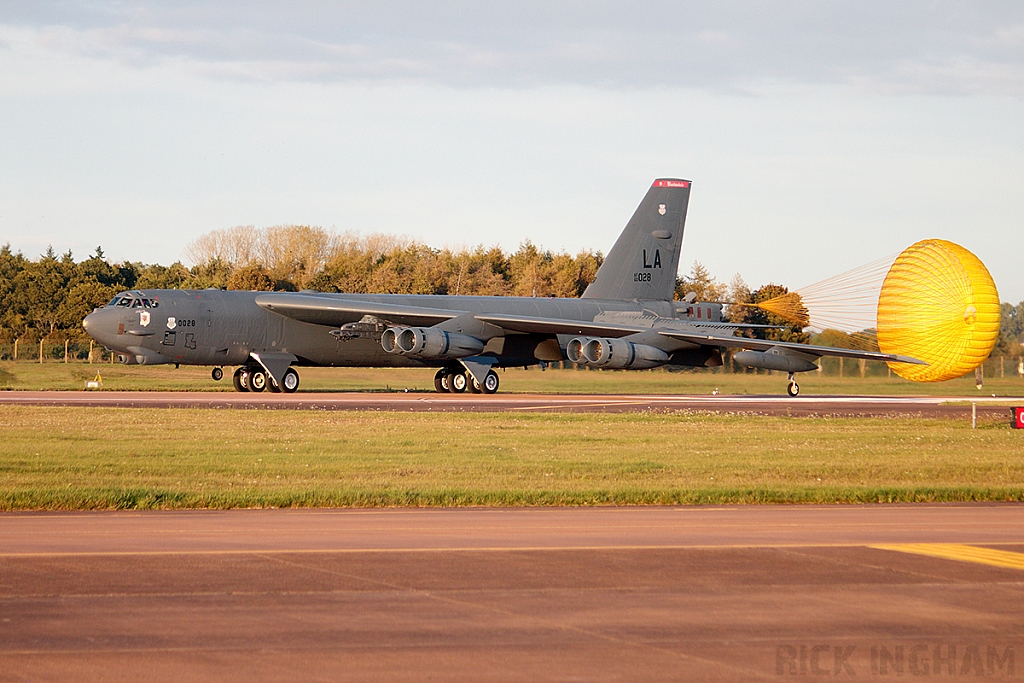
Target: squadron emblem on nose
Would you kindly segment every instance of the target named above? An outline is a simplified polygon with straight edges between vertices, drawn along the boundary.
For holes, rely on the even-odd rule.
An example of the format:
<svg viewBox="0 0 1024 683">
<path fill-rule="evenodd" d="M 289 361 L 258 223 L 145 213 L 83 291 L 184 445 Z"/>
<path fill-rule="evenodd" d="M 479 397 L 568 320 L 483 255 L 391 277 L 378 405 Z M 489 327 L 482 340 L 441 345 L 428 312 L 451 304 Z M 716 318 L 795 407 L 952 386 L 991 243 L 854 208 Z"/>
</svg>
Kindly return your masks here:
<svg viewBox="0 0 1024 683">
<path fill-rule="evenodd" d="M 168 329 L 170 330 L 174 330 L 176 326 L 176 318 L 174 317 L 168 317 L 166 324 Z"/>
<path fill-rule="evenodd" d="M 140 325 L 144 327 L 148 326 L 151 320 L 151 315 L 149 311 L 140 311 Z"/>
</svg>

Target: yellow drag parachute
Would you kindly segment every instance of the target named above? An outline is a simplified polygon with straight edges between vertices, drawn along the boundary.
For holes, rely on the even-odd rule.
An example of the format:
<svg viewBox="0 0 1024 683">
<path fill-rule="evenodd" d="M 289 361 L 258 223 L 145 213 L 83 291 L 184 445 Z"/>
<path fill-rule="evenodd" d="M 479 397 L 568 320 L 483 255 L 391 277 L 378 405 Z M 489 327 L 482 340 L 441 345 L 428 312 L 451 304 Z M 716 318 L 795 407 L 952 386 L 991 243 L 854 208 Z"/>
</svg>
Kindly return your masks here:
<svg viewBox="0 0 1024 683">
<path fill-rule="evenodd" d="M 997 340 L 1000 326 L 1000 305 L 996 286 L 987 268 L 973 253 L 954 243 L 944 240 L 933 239 L 916 242 L 899 255 L 884 279 L 877 307 L 877 332 L 879 348 L 884 353 L 904 355 L 926 361 L 928 365 L 889 363 L 893 371 L 900 376 L 913 381 L 941 381 L 959 377 L 977 368 L 989 355 Z"/>
</svg>

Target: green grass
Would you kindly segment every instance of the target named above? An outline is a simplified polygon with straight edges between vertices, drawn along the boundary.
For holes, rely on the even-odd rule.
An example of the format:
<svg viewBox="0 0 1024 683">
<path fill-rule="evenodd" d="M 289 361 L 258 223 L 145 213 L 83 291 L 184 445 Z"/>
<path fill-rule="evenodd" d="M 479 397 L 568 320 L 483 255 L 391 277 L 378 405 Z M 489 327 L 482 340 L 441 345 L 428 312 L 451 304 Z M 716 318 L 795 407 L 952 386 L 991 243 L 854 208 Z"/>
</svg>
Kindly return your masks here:
<svg viewBox="0 0 1024 683">
<path fill-rule="evenodd" d="M 737 374 L 707 369 L 675 372 L 658 369 L 650 371 L 604 371 L 512 368 L 499 371 L 502 392 L 628 394 L 709 394 L 717 388 L 722 394 L 784 394 L 786 383 L 785 373 Z M 10 362 L 0 362 L 0 388 L 19 390 L 80 390 L 100 372 L 104 390 L 186 391 L 231 391 L 230 377 L 216 383 L 210 377 L 209 368 L 165 365 L 161 366 L 128 366 L 104 364 Z M 1024 381 L 1009 372 L 1005 378 L 987 378 L 982 392 L 976 389 L 972 376 L 941 383 L 914 383 L 896 377 L 876 376 L 843 378 L 811 372 L 797 376 L 804 395 L 853 394 L 969 396 L 1024 396 Z M 302 391 L 431 391 L 434 369 L 320 368 L 299 368 Z"/>
<path fill-rule="evenodd" d="M 572 505 L 630 504 L 1024 500 L 1024 435 L 1004 422 L 984 421 L 976 431 L 965 421 L 906 418 L 850 419 L 763 417 L 699 414 L 501 414 L 48 408 L 0 405 L 0 509 L 58 509 L 331 506 Z"/>
</svg>

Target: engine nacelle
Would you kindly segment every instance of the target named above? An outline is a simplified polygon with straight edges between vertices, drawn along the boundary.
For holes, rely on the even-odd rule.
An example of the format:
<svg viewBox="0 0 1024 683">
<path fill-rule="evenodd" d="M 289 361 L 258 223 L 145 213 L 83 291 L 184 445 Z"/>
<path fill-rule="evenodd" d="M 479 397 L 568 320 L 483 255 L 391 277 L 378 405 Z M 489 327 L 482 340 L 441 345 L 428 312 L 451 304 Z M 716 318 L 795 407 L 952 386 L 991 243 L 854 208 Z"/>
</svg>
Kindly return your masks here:
<svg viewBox="0 0 1024 683">
<path fill-rule="evenodd" d="M 598 338 L 573 338 L 567 346 L 567 356 L 571 362 L 583 362 L 590 366 L 614 369 L 643 369 L 656 367 L 666 364 L 670 358 L 667 352 L 649 345 L 639 344 L 620 339 Z"/>
<path fill-rule="evenodd" d="M 453 333 L 431 328 L 392 327 L 385 330 L 382 336 L 381 343 L 385 351 L 389 353 L 434 359 L 447 359 L 462 358 L 479 354 L 484 349 L 484 342 L 474 337 L 465 334 Z"/>
<path fill-rule="evenodd" d="M 773 350 L 763 352 L 747 350 L 735 354 L 734 361 L 744 366 L 789 372 L 804 372 L 814 370 L 818 367 L 815 363 L 803 357 L 789 355 Z"/>
<path fill-rule="evenodd" d="M 569 361 L 573 363 L 586 363 L 587 361 L 583 354 L 583 347 L 595 339 L 591 337 L 578 337 L 570 340 L 566 347 L 566 355 Z"/>
</svg>

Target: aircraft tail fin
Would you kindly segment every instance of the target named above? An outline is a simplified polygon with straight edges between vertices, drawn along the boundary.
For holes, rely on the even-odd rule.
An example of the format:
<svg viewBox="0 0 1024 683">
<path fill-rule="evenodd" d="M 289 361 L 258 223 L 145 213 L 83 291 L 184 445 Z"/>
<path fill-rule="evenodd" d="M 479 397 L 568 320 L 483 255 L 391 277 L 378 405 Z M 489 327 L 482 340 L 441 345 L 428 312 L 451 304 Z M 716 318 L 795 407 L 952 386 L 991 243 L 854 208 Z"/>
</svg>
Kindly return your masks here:
<svg viewBox="0 0 1024 683">
<path fill-rule="evenodd" d="M 675 179 L 657 179 L 653 184 L 605 259 L 594 280 L 583 294 L 584 298 L 616 299 L 673 300 L 691 183 L 687 180 Z"/>
</svg>

